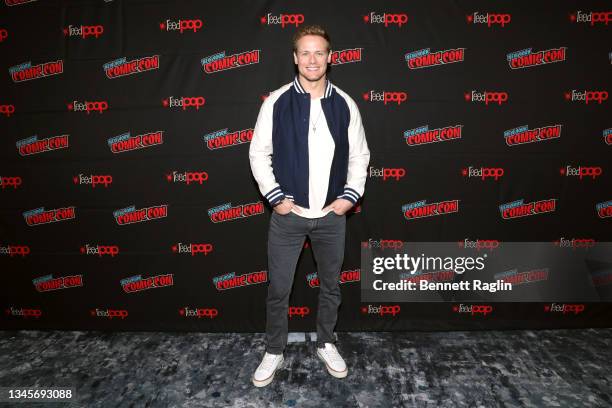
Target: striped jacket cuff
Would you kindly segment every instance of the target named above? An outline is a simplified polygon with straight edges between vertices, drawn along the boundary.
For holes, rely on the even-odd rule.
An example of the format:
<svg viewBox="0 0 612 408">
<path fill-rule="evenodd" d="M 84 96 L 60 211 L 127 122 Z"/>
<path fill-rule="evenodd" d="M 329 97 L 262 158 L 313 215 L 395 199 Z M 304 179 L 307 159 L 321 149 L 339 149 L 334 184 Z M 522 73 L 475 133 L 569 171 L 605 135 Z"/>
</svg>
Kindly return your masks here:
<svg viewBox="0 0 612 408">
<path fill-rule="evenodd" d="M 359 200 L 360 196 L 358 192 L 353 189 L 349 187 L 345 187 L 343 194 L 338 196 L 337 198 L 342 198 L 350 201 L 354 204 Z"/>
<path fill-rule="evenodd" d="M 265 195 L 266 200 L 270 203 L 271 206 L 273 206 L 281 201 L 285 198 L 285 196 L 280 187 L 281 186 L 277 186 L 277 187 L 273 189 Z"/>
</svg>

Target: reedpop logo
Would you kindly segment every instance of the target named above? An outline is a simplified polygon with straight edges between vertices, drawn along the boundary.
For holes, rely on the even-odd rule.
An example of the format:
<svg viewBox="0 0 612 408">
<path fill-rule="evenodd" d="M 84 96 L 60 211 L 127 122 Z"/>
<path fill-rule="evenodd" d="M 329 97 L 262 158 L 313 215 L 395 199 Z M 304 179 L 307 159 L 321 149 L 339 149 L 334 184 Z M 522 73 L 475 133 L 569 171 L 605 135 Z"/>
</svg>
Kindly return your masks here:
<svg viewBox="0 0 612 408">
<path fill-rule="evenodd" d="M 575 315 L 582 313 L 586 308 L 585 304 L 570 304 L 564 303 L 562 304 L 552 303 L 549 305 L 544 305 L 544 312 L 555 313 L 561 313 L 565 315 L 569 313 L 573 313 Z"/>
<path fill-rule="evenodd" d="M 97 255 L 101 257 L 105 255 L 110 255 L 112 258 L 119 254 L 119 247 L 116 245 L 101 245 L 97 244 L 93 245 L 86 244 L 80 247 L 80 253 L 86 255 Z"/>
<path fill-rule="evenodd" d="M 205 98 L 201 96 L 195 96 L 189 97 L 185 96 L 176 98 L 172 96 L 170 96 L 162 100 L 162 106 L 168 108 L 176 108 L 174 107 L 182 108 L 183 111 L 190 107 L 195 107 L 196 110 L 200 110 L 198 109 L 205 104 Z"/>
<path fill-rule="evenodd" d="M 3 104 L 5 105 L 0 105 L 0 115 L 5 115 L 6 117 L 10 117 L 15 111 L 15 106 L 11 104 Z"/>
<path fill-rule="evenodd" d="M 363 21 L 367 24 L 383 24 L 386 28 L 391 25 L 396 25 L 401 28 L 401 26 L 407 24 L 408 20 L 408 15 L 404 13 L 378 13 L 373 11 L 368 14 L 363 16 Z"/>
<path fill-rule="evenodd" d="M 185 254 L 189 254 L 194 257 L 197 254 L 203 254 L 206 256 L 213 251 L 213 245 L 209 243 L 181 243 L 179 242 L 171 247 L 172 253 Z"/>
<path fill-rule="evenodd" d="M 67 110 L 75 112 L 86 112 L 89 116 L 90 112 L 99 112 L 100 114 L 108 110 L 109 105 L 107 101 L 90 101 L 80 102 L 75 100 L 71 103 L 67 104 Z"/>
<path fill-rule="evenodd" d="M 480 92 L 473 90 L 468 93 L 464 93 L 464 98 L 466 102 L 476 102 L 480 103 L 483 102 L 487 105 L 496 103 L 499 105 L 508 101 L 509 97 L 507 92 L 499 91 L 486 91 Z"/>
<path fill-rule="evenodd" d="M 179 315 L 189 318 L 207 318 L 212 319 L 216 318 L 219 314 L 219 310 L 216 308 L 189 308 L 187 305 L 183 308 L 179 309 Z"/>
<path fill-rule="evenodd" d="M 489 314 L 493 312 L 493 306 L 484 304 L 482 305 L 471 304 L 467 305 L 463 304 L 453 305 L 452 310 L 453 312 L 461 314 L 466 313 L 470 314 L 471 316 L 480 315 L 485 317 Z"/>
<path fill-rule="evenodd" d="M 106 188 L 113 183 L 113 179 L 112 175 L 85 175 L 81 173 L 77 176 L 73 176 L 73 183 L 79 185 L 91 185 L 92 188 L 94 188 L 98 185 L 102 185 Z"/>
<path fill-rule="evenodd" d="M 468 24 L 486 24 L 488 28 L 490 28 L 495 25 L 499 25 L 503 28 L 511 22 L 512 18 L 511 14 L 503 13 L 488 13 L 482 14 L 477 11 L 465 17 Z"/>
<path fill-rule="evenodd" d="M 166 181 L 174 183 L 184 183 L 188 185 L 193 184 L 198 184 L 202 185 L 209 178 L 208 173 L 204 171 L 200 172 L 188 171 L 182 172 L 172 171 L 172 173 L 165 175 Z"/>
<path fill-rule="evenodd" d="M 22 185 L 22 178 L 19 176 L 0 176 L 0 186 L 3 190 L 6 188 L 13 187 L 13 189 L 17 189 L 18 187 Z"/>
<path fill-rule="evenodd" d="M 89 37 L 95 37 L 96 39 L 103 34 L 105 28 L 101 25 L 84 25 L 76 26 L 70 25 L 62 29 L 63 34 L 68 37 L 72 37 L 76 36 L 85 39 Z"/>
<path fill-rule="evenodd" d="M 194 33 L 200 30 L 203 25 L 203 21 L 200 19 L 195 19 L 175 20 L 167 19 L 159 24 L 160 30 L 168 32 L 173 31 L 179 31 L 180 34 L 182 34 L 186 31 L 190 31 Z"/>
<path fill-rule="evenodd" d="M 595 102 L 599 104 L 607 100 L 609 95 L 607 91 L 586 91 L 588 90 L 579 91 L 574 89 L 569 92 L 564 92 L 564 99 L 568 101 L 575 102 L 579 102 L 584 101 L 587 105 L 591 102 Z"/>
<path fill-rule="evenodd" d="M 394 179 L 397 181 L 405 176 L 406 172 L 404 168 L 377 168 L 370 166 L 369 171 L 369 177 L 382 177 L 383 181 L 387 181 L 387 179 Z"/>
<path fill-rule="evenodd" d="M 399 106 L 400 105 L 407 100 L 407 92 L 401 92 L 379 91 L 372 90 L 362 94 L 363 100 L 371 102 L 383 102 L 385 106 L 388 104 L 395 103 Z"/>
<path fill-rule="evenodd" d="M 479 178 L 483 180 L 490 178 L 496 181 L 502 177 L 505 172 L 503 168 L 496 168 L 480 167 L 478 168 L 470 166 L 466 168 L 462 168 L 461 173 L 463 177 L 471 178 L 474 177 Z"/>
<path fill-rule="evenodd" d="M 272 13 L 268 13 L 264 16 L 260 17 L 260 23 L 263 25 L 276 25 L 280 24 L 284 30 L 285 26 L 293 25 L 297 27 L 305 21 L 303 14 L 288 14 L 282 13 L 278 15 L 273 15 Z"/>
<path fill-rule="evenodd" d="M 589 176 L 593 180 L 600 176 L 603 172 L 602 168 L 598 166 L 589 167 L 585 166 L 572 167 L 571 164 L 559 169 L 560 176 L 568 177 L 572 176 L 577 177 L 581 180 L 585 177 L 588 178 Z"/>
</svg>

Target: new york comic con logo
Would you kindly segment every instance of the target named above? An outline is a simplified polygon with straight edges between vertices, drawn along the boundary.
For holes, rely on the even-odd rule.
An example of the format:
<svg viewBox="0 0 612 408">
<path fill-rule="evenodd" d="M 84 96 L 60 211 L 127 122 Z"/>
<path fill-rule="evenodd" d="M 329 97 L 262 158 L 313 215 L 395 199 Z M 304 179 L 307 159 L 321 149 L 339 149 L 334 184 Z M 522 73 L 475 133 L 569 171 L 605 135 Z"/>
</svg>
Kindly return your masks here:
<svg viewBox="0 0 612 408">
<path fill-rule="evenodd" d="M 69 25 L 62 29 L 64 36 L 69 37 L 81 37 L 82 39 L 86 39 L 90 37 L 98 38 L 100 36 L 104 33 L 104 25 L 81 25 L 79 26 Z"/>
<path fill-rule="evenodd" d="M 139 135 L 131 136 L 131 132 L 127 132 L 123 134 L 109 138 L 107 143 L 112 153 L 121 153 L 150 147 L 163 144 L 163 135 L 164 131 L 156 131 Z"/>
<path fill-rule="evenodd" d="M 88 114 L 88 115 L 93 112 L 97 112 L 100 114 L 108 110 L 109 106 L 107 101 L 87 101 L 81 102 L 76 100 L 66 105 L 68 110 L 74 112 L 84 112 Z"/>
<path fill-rule="evenodd" d="M 405 13 L 395 13 L 379 12 L 373 11 L 368 14 L 363 16 L 362 19 L 366 24 L 383 24 L 386 29 L 390 26 L 396 26 L 400 28 L 408 23 L 408 15 Z"/>
<path fill-rule="evenodd" d="M 360 269 L 355 269 L 353 270 L 349 270 L 341 271 L 339 278 L 339 283 L 342 284 L 350 282 L 360 282 Z M 307 274 L 306 279 L 309 287 L 312 288 L 319 287 L 320 283 L 318 273 L 314 272 L 316 273 Z"/>
<path fill-rule="evenodd" d="M 414 272 L 403 272 L 398 275 L 399 279 L 406 282 L 412 282 L 416 285 L 420 285 L 420 281 L 431 282 L 451 282 L 454 280 L 456 273 L 452 270 L 440 270 L 428 272 L 424 272 L 421 270 Z"/>
<path fill-rule="evenodd" d="M 23 258 L 28 255 L 29 255 L 31 251 L 29 246 L 25 245 L 14 245 L 8 244 L 5 246 L 0 246 L 0 255 L 7 255 L 10 257 L 20 256 Z"/>
<path fill-rule="evenodd" d="M 402 206 L 402 212 L 406 220 L 412 220 L 416 219 L 449 214 L 459 212 L 459 200 L 450 200 L 426 204 L 426 200 L 423 200 L 415 202 L 406 204 Z"/>
<path fill-rule="evenodd" d="M 597 203 L 595 207 L 598 217 L 603 218 L 608 218 L 612 217 L 612 200 L 604 202 L 598 203 Z"/>
<path fill-rule="evenodd" d="M 9 72 L 11 78 L 15 83 L 42 78 L 50 76 L 62 74 L 64 61 L 62 60 L 44 62 L 36 65 L 32 65 L 31 61 L 10 67 Z"/>
<path fill-rule="evenodd" d="M 567 47 L 559 47 L 535 52 L 530 48 L 525 49 L 508 53 L 506 57 L 511 69 L 520 69 L 543 65 L 565 61 L 566 59 L 566 53 Z"/>
<path fill-rule="evenodd" d="M 535 215 L 552 212 L 556 211 L 556 205 L 557 199 L 553 198 L 543 200 L 525 203 L 523 199 L 518 200 L 500 205 L 499 208 L 502 219 L 511 219 Z"/>
<path fill-rule="evenodd" d="M 602 104 L 603 102 L 608 100 L 609 94 L 607 91 L 601 90 L 587 90 L 579 91 L 574 89 L 564 93 L 564 100 L 572 102 L 583 102 L 587 105 L 590 103 L 595 103 Z"/>
<path fill-rule="evenodd" d="M 37 135 L 16 141 L 16 146 L 18 151 L 21 156 L 27 156 L 60 149 L 69 148 L 69 137 L 68 133 L 63 135 L 53 136 L 39 140 Z"/>
<path fill-rule="evenodd" d="M 23 183 L 22 177 L 18 176 L 0 176 L 0 187 L 3 191 L 6 188 L 11 188 L 12 186 L 13 190 L 14 190 L 21 186 Z"/>
<path fill-rule="evenodd" d="M 15 106 L 11 104 L 3 104 L 1 105 L 0 106 L 0 115 L 5 115 L 6 117 L 10 117 L 15 111 Z"/>
<path fill-rule="evenodd" d="M 540 267 L 542 268 L 537 268 L 519 272 L 516 268 L 506 271 L 500 272 L 493 275 L 496 280 L 501 279 L 505 282 L 511 283 L 514 288 L 514 285 L 526 284 L 548 280 L 549 274 L 549 269 L 546 267 Z"/>
<path fill-rule="evenodd" d="M 160 59 L 159 54 L 145 57 L 133 59 L 128 61 L 126 57 L 122 57 L 106 63 L 103 66 L 104 73 L 108 79 L 113 79 L 130 75 L 142 73 L 148 71 L 159 69 Z"/>
<path fill-rule="evenodd" d="M 207 318 L 212 319 L 216 318 L 219 314 L 219 310 L 216 308 L 189 308 L 187 305 L 183 308 L 179 309 L 179 315 L 188 318 Z"/>
<path fill-rule="evenodd" d="M 257 49 L 253 50 L 242 52 L 227 56 L 225 50 L 210 56 L 201 59 L 201 63 L 203 70 L 206 74 L 211 74 L 231 69 L 243 67 L 259 63 L 261 50 Z"/>
<path fill-rule="evenodd" d="M 233 272 L 223 275 L 214 277 L 212 281 L 216 289 L 220 291 L 264 283 L 268 281 L 267 270 L 247 273 L 241 275 L 237 275 Z"/>
<path fill-rule="evenodd" d="M 461 62 L 464 62 L 465 48 L 458 48 L 431 52 L 430 48 L 409 52 L 404 55 L 404 58 L 409 69 L 418 69 L 444 65 Z"/>
<path fill-rule="evenodd" d="M 344 65 L 342 64 L 361 62 L 362 60 L 362 48 L 356 48 L 352 49 L 346 49 L 342 50 L 332 51 L 331 56 L 331 66 Z"/>
<path fill-rule="evenodd" d="M 207 134 L 203 136 L 203 140 L 206 146 L 209 150 L 214 150 L 240 145 L 246 143 L 250 143 L 255 129 L 251 128 L 240 130 L 230 131 L 227 128 L 219 130 Z"/>
<path fill-rule="evenodd" d="M 160 30 L 167 32 L 177 32 L 182 35 L 185 32 L 190 32 L 195 33 L 199 31 L 203 26 L 203 22 L 201 18 L 195 18 L 193 19 L 181 19 L 175 20 L 167 19 L 159 23 Z"/>
<path fill-rule="evenodd" d="M 39 277 L 32 280 L 33 285 L 38 292 L 49 292 L 49 291 L 65 289 L 76 287 L 83 287 L 83 275 L 76 275 L 53 278 L 52 274 L 50 274 L 45 276 Z"/>
<path fill-rule="evenodd" d="M 162 100 L 162 106 L 166 108 L 182 108 L 183 112 L 189 108 L 194 108 L 199 111 L 200 107 L 204 106 L 206 99 L 202 96 L 190 96 L 176 97 L 170 96 Z"/>
<path fill-rule="evenodd" d="M 8 6 L 13 6 L 20 5 L 36 1 L 38 0 L 5 0 L 5 4 Z"/>
<path fill-rule="evenodd" d="M 76 218 L 76 207 L 72 206 L 68 207 L 65 207 L 48 210 L 46 210 L 42 207 L 24 212 L 23 215 L 25 221 L 28 226 L 34 226 L 56 222 L 64 221 Z"/>
<path fill-rule="evenodd" d="M 462 138 L 462 129 L 463 125 L 455 125 L 439 128 L 429 129 L 429 125 L 424 125 L 422 126 L 404 131 L 403 135 L 405 142 L 409 146 L 416 146 L 434 143 L 457 140 Z"/>
<path fill-rule="evenodd" d="M 161 205 L 153 206 L 140 209 L 136 209 L 134 205 L 113 211 L 113 215 L 118 225 L 124 225 L 155 220 L 168 217 L 168 204 L 163 204 Z"/>
<path fill-rule="evenodd" d="M 232 206 L 231 202 L 209 209 L 208 214 L 212 222 L 216 223 L 237 220 L 235 219 L 244 218 L 265 213 L 264 212 L 264 206 L 262 201 L 258 201 L 258 202 L 243 204 Z"/>
<path fill-rule="evenodd" d="M 146 278 L 144 278 L 140 275 L 133 276 L 126 278 L 120 280 L 120 285 L 125 293 L 137 292 L 152 289 L 174 286 L 173 274 L 162 274 Z"/>
<path fill-rule="evenodd" d="M 469 24 L 480 24 L 485 25 L 489 28 L 496 26 L 500 26 L 503 28 L 511 22 L 512 18 L 511 14 L 505 13 L 491 13 L 487 12 L 481 13 L 478 11 L 476 11 L 466 16 L 466 22 Z"/>
<path fill-rule="evenodd" d="M 528 125 L 524 125 L 504 131 L 503 135 L 507 146 L 515 146 L 530 143 L 539 142 L 557 139 L 561 136 L 562 124 L 555 124 L 557 125 L 552 125 L 540 127 L 533 129 L 529 129 Z"/>
<path fill-rule="evenodd" d="M 276 15 L 271 14 L 273 13 L 266 13 L 266 15 L 262 16 L 259 20 L 262 25 L 280 25 L 283 30 L 287 26 L 292 26 L 297 27 L 305 21 L 303 14 L 295 14 L 283 13 Z"/>
<path fill-rule="evenodd" d="M 609 22 L 612 22 L 612 11 L 586 11 L 578 10 L 574 13 L 569 14 L 569 18 L 570 22 L 575 23 L 588 23 L 591 27 L 599 23 L 603 24 L 607 26 Z"/>
</svg>

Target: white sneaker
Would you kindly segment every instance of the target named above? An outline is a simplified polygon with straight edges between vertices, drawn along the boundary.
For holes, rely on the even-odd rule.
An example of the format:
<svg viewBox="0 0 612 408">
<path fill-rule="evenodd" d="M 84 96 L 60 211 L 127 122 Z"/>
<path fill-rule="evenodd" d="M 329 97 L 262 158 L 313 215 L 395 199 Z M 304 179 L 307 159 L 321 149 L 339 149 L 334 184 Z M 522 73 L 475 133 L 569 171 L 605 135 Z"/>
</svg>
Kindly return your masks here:
<svg viewBox="0 0 612 408">
<path fill-rule="evenodd" d="M 325 348 L 317 348 L 317 354 L 321 360 L 325 362 L 326 367 L 329 373 L 333 376 L 337 378 L 342 378 L 347 377 L 348 369 L 343 359 L 338 352 L 334 344 L 330 343 L 325 343 Z"/>
<path fill-rule="evenodd" d="M 252 377 L 253 384 L 257 387 L 263 387 L 267 385 L 272 382 L 276 370 L 280 367 L 284 360 L 283 355 L 277 355 L 266 352 L 264 356 L 262 361 L 256 370 Z"/>
</svg>

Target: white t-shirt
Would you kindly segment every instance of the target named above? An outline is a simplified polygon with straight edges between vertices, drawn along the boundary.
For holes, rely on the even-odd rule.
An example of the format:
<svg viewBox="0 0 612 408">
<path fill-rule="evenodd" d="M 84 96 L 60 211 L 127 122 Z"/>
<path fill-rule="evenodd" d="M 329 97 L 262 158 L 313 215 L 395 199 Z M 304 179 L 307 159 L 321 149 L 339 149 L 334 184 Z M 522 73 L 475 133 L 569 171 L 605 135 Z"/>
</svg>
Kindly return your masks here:
<svg viewBox="0 0 612 408">
<path fill-rule="evenodd" d="M 332 210 L 323 211 L 328 189 L 330 171 L 335 148 L 335 144 L 332 136 L 329 130 L 326 119 L 321 106 L 321 97 L 311 99 L 308 140 L 309 172 L 309 209 L 297 206 L 301 211 L 300 215 L 295 210 L 290 210 L 300 216 L 307 218 L 317 218 L 325 216 Z M 313 124 L 317 130 L 313 132 Z"/>
</svg>

